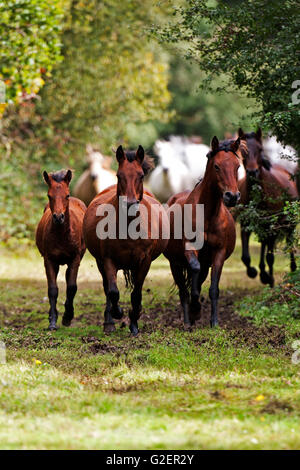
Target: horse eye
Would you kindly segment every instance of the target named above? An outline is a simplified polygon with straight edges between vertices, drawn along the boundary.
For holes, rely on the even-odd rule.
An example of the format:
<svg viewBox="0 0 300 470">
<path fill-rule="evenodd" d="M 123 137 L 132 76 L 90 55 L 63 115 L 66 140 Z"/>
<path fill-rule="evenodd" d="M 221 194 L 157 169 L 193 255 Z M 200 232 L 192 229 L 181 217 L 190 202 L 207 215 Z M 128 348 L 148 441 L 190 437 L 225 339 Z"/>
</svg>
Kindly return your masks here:
<svg viewBox="0 0 300 470">
<path fill-rule="evenodd" d="M 140 175 L 140 179 L 143 180 L 144 178 L 144 174 L 142 175 Z"/>
<path fill-rule="evenodd" d="M 219 171 L 220 169 L 220 168 L 216 163 L 214 166 L 216 171 Z"/>
<path fill-rule="evenodd" d="M 67 194 L 66 199 L 69 199 L 70 197 L 70 195 L 68 195 Z"/>
</svg>

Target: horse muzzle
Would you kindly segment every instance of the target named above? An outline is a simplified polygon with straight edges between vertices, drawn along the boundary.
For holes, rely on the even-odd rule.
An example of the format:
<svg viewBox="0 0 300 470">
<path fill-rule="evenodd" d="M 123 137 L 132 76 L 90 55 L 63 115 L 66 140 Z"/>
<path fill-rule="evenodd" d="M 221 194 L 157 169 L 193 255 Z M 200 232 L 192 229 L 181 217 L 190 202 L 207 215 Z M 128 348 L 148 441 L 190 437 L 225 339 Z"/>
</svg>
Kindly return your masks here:
<svg viewBox="0 0 300 470">
<path fill-rule="evenodd" d="M 235 192 L 227 191 L 223 194 L 223 198 L 224 204 L 228 207 L 234 207 L 239 202 L 240 198 L 240 192 Z"/>
<path fill-rule="evenodd" d="M 63 213 L 59 214 L 54 213 L 52 217 L 53 219 L 54 224 L 58 225 L 62 225 L 64 223 L 65 219 L 65 215 Z"/>
<path fill-rule="evenodd" d="M 257 179 L 259 175 L 259 169 L 249 170 L 247 168 L 246 173 L 247 178 L 250 178 Z"/>
</svg>

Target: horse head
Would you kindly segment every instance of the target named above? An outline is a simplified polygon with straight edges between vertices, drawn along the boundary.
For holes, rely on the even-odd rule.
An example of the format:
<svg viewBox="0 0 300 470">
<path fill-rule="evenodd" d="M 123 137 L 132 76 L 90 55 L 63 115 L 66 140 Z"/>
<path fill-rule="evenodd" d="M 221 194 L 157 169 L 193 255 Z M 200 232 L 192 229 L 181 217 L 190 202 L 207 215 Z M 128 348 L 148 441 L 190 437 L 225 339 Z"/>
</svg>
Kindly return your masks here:
<svg viewBox="0 0 300 470">
<path fill-rule="evenodd" d="M 98 178 L 103 167 L 104 159 L 105 161 L 103 154 L 102 156 L 101 152 L 93 148 L 91 144 L 88 144 L 86 147 L 87 157 L 87 161 L 89 165 L 90 176 L 94 182 L 97 178 Z"/>
<path fill-rule="evenodd" d="M 216 136 L 212 140 L 211 146 L 212 150 L 207 154 L 208 162 L 208 171 L 210 171 L 217 188 L 222 195 L 224 204 L 228 207 L 232 207 L 236 205 L 240 198 L 240 193 L 238 189 L 238 170 L 240 165 L 239 158 L 237 154 L 240 144 L 240 137 L 236 140 L 219 142 Z"/>
<path fill-rule="evenodd" d="M 264 169 L 270 170 L 271 164 L 269 160 L 265 157 L 264 152 L 262 141 L 262 132 L 260 128 L 255 132 L 246 133 L 239 127 L 239 136 L 241 140 L 246 142 L 248 151 L 243 153 L 243 161 L 246 171 L 246 175 L 248 182 L 251 178 L 256 180 L 259 176 L 261 168 L 266 168 Z"/>
<path fill-rule="evenodd" d="M 65 222 L 68 211 L 70 194 L 69 185 L 72 178 L 72 170 L 63 170 L 48 174 L 45 170 L 43 174 L 44 179 L 48 186 L 48 192 L 49 206 L 52 213 L 52 218 L 53 222 L 57 225 L 61 225 Z"/>
<path fill-rule="evenodd" d="M 143 147 L 140 144 L 136 152 L 132 151 L 124 151 L 120 144 L 116 152 L 116 156 L 119 166 L 117 173 L 117 177 L 118 181 L 117 186 L 117 193 L 118 197 L 127 197 L 127 206 L 128 208 L 133 205 L 138 204 L 142 201 L 144 192 L 143 185 L 144 176 L 151 169 L 151 165 L 149 161 L 145 156 Z"/>
</svg>

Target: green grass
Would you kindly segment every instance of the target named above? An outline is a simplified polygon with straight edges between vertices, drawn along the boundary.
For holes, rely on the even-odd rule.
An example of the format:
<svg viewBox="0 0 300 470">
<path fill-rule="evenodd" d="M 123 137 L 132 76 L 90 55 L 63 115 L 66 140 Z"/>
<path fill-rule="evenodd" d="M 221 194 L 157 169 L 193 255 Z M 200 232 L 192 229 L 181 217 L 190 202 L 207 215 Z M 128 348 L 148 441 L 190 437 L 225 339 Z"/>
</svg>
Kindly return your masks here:
<svg viewBox="0 0 300 470">
<path fill-rule="evenodd" d="M 225 267 L 221 288 L 223 292 L 220 302 L 220 309 L 235 308 L 224 306 L 225 299 L 234 299 L 236 312 L 242 314 L 241 323 L 212 330 L 207 325 L 208 321 L 189 332 L 184 332 L 179 321 L 168 324 L 168 315 L 176 320 L 180 311 L 177 296 L 168 290 L 172 283 L 167 263 L 162 256 L 154 263 L 144 289 L 144 314 L 140 320 L 141 334 L 136 338 L 131 338 L 127 327 L 121 328 L 119 322 L 116 332 L 109 337 L 102 331 L 104 297 L 94 260 L 88 255 L 84 258 L 80 271 L 74 323 L 70 328 L 61 327 L 57 332 L 47 332 L 47 292 L 42 260 L 33 249 L 21 246 L 16 250 L 1 249 L 0 283 L 1 292 L 0 309 L 1 339 L 7 346 L 7 363 L 0 366 L 0 447 L 4 449 L 228 449 L 298 449 L 300 445 L 300 365 L 291 363 L 292 341 L 300 335 L 300 320 L 285 315 L 284 320 L 260 322 L 252 315 L 249 321 L 245 320 L 251 310 L 245 298 L 241 298 L 240 289 L 250 299 L 261 290 L 258 280 L 250 280 L 244 275 L 239 246 Z M 288 266 L 288 259 L 280 255 L 276 260 L 278 281 Z M 64 297 L 63 274 L 60 274 L 59 310 L 61 314 Z M 128 310 L 129 294 L 121 281 L 121 301 Z M 252 251 L 257 266 L 258 249 L 257 244 Z M 203 289 L 206 297 L 208 283 Z M 206 301 L 204 315 L 208 315 Z"/>
</svg>

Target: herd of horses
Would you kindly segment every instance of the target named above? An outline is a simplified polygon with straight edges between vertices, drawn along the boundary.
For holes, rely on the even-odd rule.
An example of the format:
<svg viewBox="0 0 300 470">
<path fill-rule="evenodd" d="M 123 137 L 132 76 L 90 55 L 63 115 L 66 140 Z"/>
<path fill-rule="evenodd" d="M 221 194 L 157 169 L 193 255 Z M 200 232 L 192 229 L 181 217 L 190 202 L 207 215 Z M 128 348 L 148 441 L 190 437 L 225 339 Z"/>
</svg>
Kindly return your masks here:
<svg viewBox="0 0 300 470">
<path fill-rule="evenodd" d="M 49 174 L 44 172 L 44 179 L 48 186 L 48 202 L 36 231 L 36 243 L 43 258 L 48 282 L 49 312 L 49 330 L 57 329 L 58 312 L 56 306 L 58 296 L 57 277 L 60 265 L 67 264 L 65 311 L 62 320 L 62 325 L 69 326 L 74 316 L 73 302 L 77 289 L 77 275 L 81 260 L 87 248 L 94 257 L 102 277 L 106 301 L 104 316 L 104 332 L 109 333 L 115 330 L 114 319 L 122 319 L 123 311 L 119 304 L 119 290 L 117 284 L 117 271 L 123 270 L 127 284 L 131 287 L 130 332 L 135 337 L 138 333 L 138 322 L 142 309 L 142 287 L 152 262 L 163 253 L 169 261 L 174 281 L 178 289 L 183 312 L 185 328 L 190 328 L 201 315 L 201 303 L 199 299 L 202 285 L 211 267 L 211 282 L 209 292 L 211 303 L 211 326 L 218 326 L 218 309 L 219 283 L 224 263 L 234 251 L 236 236 L 236 226 L 233 208 L 240 203 L 248 205 L 258 184 L 263 197 L 260 203 L 270 214 L 282 210 L 286 201 L 296 200 L 299 196 L 293 175 L 282 164 L 273 164 L 265 157 L 261 131 L 245 133 L 239 128 L 239 137 L 220 141 L 214 137 L 208 150 L 203 174 L 198 174 L 192 189 L 186 187 L 169 198 L 166 208 L 143 184 L 148 173 L 155 174 L 152 162 L 140 145 L 136 151 L 124 151 L 120 145 L 115 153 L 118 169 L 115 176 L 117 182 L 111 181 L 105 189 L 93 186 L 92 199 L 88 206 L 78 197 L 71 197 L 69 185 L 72 178 L 72 170 L 63 170 Z M 175 204 L 183 210 L 186 205 L 192 207 L 190 224 L 196 228 L 195 214 L 198 203 L 204 205 L 203 237 L 204 243 L 200 249 L 188 247 L 185 232 L 181 238 L 175 237 L 174 216 L 172 209 Z M 125 210 L 129 212 L 132 207 L 141 208 L 139 222 L 147 236 L 134 239 L 128 236 L 119 236 L 120 201 L 125 197 L 126 203 Z M 261 240 L 260 278 L 263 283 L 273 286 L 274 247 L 278 233 L 269 233 Z M 97 234 L 98 223 L 104 218 L 104 212 L 98 209 L 109 205 L 116 209 L 115 236 L 99 238 Z M 249 252 L 249 230 L 241 222 L 242 256 L 249 277 L 256 277 L 257 271 L 251 264 Z M 286 238 L 292 237 L 293 226 L 286 225 Z M 291 270 L 296 270 L 295 255 L 291 250 Z M 265 271 L 265 256 L 270 272 Z M 158 236 L 152 237 L 153 226 Z M 133 216 L 128 216 L 128 224 L 132 222 Z M 282 226 L 286 222 L 282 213 Z M 162 236 L 168 232 L 168 238 Z M 96 178 L 91 178 L 92 185 Z"/>
</svg>

